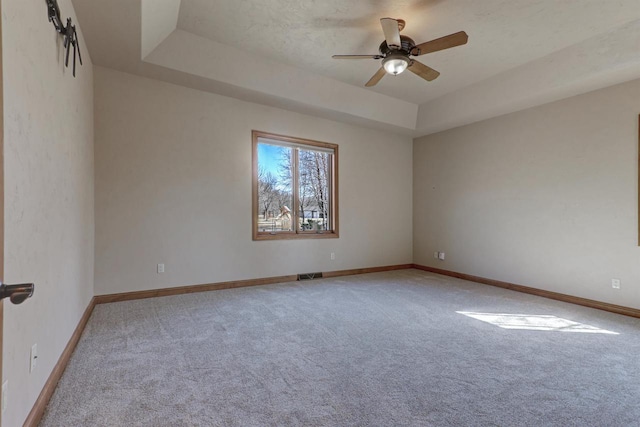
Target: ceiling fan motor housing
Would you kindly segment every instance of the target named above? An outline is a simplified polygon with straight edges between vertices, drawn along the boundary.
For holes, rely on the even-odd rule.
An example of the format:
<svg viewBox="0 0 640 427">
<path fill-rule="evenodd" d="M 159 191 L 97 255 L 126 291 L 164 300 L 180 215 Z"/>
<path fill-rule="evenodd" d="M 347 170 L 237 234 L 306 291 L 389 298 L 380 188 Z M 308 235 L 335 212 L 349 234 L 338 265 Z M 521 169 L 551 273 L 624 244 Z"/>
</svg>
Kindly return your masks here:
<svg viewBox="0 0 640 427">
<path fill-rule="evenodd" d="M 400 35 L 401 41 L 401 48 L 397 50 L 396 49 L 392 49 L 388 46 L 386 41 L 382 42 L 379 48 L 380 53 L 385 56 L 393 52 L 402 52 L 409 56 L 411 51 L 415 46 L 414 40 L 409 37 L 404 35 Z"/>
</svg>

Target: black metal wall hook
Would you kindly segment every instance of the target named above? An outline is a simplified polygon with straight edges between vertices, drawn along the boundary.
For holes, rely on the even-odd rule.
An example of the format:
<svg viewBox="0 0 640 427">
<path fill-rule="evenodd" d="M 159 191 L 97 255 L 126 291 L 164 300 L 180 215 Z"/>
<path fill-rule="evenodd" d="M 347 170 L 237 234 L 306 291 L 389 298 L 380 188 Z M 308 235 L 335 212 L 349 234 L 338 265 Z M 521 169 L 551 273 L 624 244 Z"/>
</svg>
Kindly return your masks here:
<svg viewBox="0 0 640 427">
<path fill-rule="evenodd" d="M 64 36 L 64 46 L 66 50 L 65 59 L 65 66 L 69 67 L 69 59 L 71 47 L 73 45 L 73 76 L 76 77 L 76 54 L 79 60 L 81 66 L 82 63 L 79 40 L 75 25 L 72 25 L 72 19 L 67 17 L 66 25 L 63 25 L 61 20 L 59 7 L 56 0 L 45 0 L 48 8 L 48 19 L 54 26 L 56 31 Z"/>
</svg>

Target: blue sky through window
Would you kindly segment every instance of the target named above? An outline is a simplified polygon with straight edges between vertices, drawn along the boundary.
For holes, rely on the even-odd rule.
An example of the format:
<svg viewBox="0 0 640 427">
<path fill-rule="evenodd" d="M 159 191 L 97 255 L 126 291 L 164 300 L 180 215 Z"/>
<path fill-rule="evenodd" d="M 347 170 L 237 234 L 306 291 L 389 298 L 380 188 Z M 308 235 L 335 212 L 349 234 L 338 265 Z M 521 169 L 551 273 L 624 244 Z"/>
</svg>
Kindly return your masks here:
<svg viewBox="0 0 640 427">
<path fill-rule="evenodd" d="M 279 164 L 282 157 L 282 148 L 274 145 L 259 143 L 258 146 L 258 156 L 259 166 L 263 168 L 267 171 L 272 173 L 274 176 L 278 176 L 279 172 Z"/>
</svg>

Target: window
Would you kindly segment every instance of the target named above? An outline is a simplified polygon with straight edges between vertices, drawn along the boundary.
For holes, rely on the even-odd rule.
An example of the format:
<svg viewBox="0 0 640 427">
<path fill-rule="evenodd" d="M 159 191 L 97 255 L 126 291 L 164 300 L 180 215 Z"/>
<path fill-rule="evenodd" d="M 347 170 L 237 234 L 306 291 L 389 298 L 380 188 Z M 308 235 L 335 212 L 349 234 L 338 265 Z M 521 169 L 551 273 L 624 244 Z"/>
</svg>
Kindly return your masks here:
<svg viewBox="0 0 640 427">
<path fill-rule="evenodd" d="M 271 134 L 257 131 L 252 131 L 253 157 L 253 240 L 260 240 L 310 238 L 338 238 L 338 196 L 337 191 L 338 145 Z"/>
</svg>

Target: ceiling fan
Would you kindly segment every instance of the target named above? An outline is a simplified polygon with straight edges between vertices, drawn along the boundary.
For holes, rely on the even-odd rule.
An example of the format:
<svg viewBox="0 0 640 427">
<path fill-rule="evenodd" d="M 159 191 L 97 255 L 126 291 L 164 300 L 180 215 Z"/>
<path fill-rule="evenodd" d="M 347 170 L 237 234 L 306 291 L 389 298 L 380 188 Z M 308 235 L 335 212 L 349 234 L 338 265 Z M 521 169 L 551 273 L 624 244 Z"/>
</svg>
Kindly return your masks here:
<svg viewBox="0 0 640 427">
<path fill-rule="evenodd" d="M 379 47 L 379 54 L 371 55 L 332 55 L 333 59 L 382 59 L 382 66 L 364 86 L 370 87 L 376 85 L 386 73 L 393 75 L 398 75 L 406 69 L 428 81 L 436 79 L 441 73 L 410 57 L 418 56 L 466 44 L 469 36 L 463 31 L 416 45 L 412 39 L 399 33 L 405 26 L 405 21 L 401 19 L 383 18 L 380 20 L 385 39 Z"/>
</svg>

